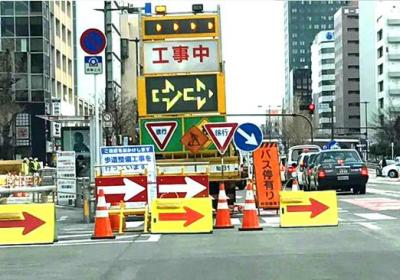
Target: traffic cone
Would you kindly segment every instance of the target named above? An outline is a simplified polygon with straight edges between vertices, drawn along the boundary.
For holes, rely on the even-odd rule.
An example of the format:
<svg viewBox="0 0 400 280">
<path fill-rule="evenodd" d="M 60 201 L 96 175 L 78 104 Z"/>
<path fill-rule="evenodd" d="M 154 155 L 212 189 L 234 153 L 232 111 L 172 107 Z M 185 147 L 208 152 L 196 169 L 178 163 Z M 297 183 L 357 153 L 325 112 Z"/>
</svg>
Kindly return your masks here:
<svg viewBox="0 0 400 280">
<path fill-rule="evenodd" d="M 230 212 L 227 201 L 228 197 L 226 196 L 224 183 L 222 181 L 219 185 L 219 192 L 217 209 L 215 226 L 213 227 L 216 229 L 228 228 L 232 228 L 234 227 L 231 223 Z"/>
<path fill-rule="evenodd" d="M 293 178 L 292 187 L 292 191 L 299 191 L 299 186 L 298 182 L 296 178 Z"/>
<path fill-rule="evenodd" d="M 243 213 L 242 227 L 238 229 L 241 231 L 262 230 L 264 228 L 260 227 L 256 209 L 253 191 L 253 187 L 250 181 L 247 185 L 246 192 L 246 198 Z"/>
<path fill-rule="evenodd" d="M 104 191 L 101 189 L 99 192 L 96 210 L 96 214 L 95 223 L 94 233 L 91 238 L 92 239 L 114 239 L 115 237 L 112 232 L 107 206 L 104 194 Z"/>
</svg>

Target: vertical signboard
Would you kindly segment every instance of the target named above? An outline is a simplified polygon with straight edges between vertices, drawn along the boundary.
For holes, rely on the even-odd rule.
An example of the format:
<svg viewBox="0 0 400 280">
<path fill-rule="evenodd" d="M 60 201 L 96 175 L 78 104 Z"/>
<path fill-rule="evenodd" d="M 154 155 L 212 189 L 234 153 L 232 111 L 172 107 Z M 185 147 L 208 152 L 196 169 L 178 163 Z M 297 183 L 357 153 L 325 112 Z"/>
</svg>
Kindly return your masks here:
<svg viewBox="0 0 400 280">
<path fill-rule="evenodd" d="M 270 209 L 279 209 L 279 193 L 281 189 L 281 183 L 279 163 L 278 149 L 276 143 L 263 143 L 260 148 L 253 153 L 255 173 L 256 185 L 257 203 L 259 208 Z"/>
<path fill-rule="evenodd" d="M 68 202 L 72 203 L 72 201 L 76 199 L 76 167 L 75 162 L 76 156 L 74 151 L 58 151 L 57 154 L 57 198 L 59 202 Z"/>
</svg>

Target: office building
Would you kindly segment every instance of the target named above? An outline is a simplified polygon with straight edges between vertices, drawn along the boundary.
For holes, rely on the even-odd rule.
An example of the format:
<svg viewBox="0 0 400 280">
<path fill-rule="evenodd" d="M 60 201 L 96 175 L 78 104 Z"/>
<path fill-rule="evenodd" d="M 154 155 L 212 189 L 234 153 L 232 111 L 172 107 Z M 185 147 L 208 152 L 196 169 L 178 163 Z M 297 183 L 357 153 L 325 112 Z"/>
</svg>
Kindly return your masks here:
<svg viewBox="0 0 400 280">
<path fill-rule="evenodd" d="M 400 5 L 395 2 L 383 2 L 378 4 L 376 19 L 376 79 L 377 91 L 376 95 L 378 108 L 378 114 L 379 122 L 383 124 L 385 118 L 392 118 L 400 115 Z"/>
<path fill-rule="evenodd" d="M 285 1 L 284 9 L 285 43 L 285 97 L 284 102 L 287 103 L 290 98 L 289 94 L 290 90 L 289 82 L 290 78 L 290 71 L 293 69 L 301 69 L 306 68 L 311 69 L 311 56 L 310 47 L 317 33 L 322 30 L 329 30 L 333 29 L 333 17 L 336 11 L 342 6 L 346 5 L 351 1 Z M 283 104 L 286 111 L 289 106 Z"/>
<path fill-rule="evenodd" d="M 38 157 L 41 161 L 46 161 L 46 152 L 52 152 L 51 145 L 50 124 L 44 120 L 35 116 L 51 114 L 51 104 L 53 98 L 61 99 L 61 113 L 74 114 L 74 105 L 73 82 L 72 16 L 71 1 L 2 1 L 0 7 L 1 32 L 0 37 L 0 51 L 1 59 L 10 59 L 10 67 L 0 69 L 1 75 L 11 74 L 15 82 L 12 87 L 5 90 L 11 90 L 16 103 L 20 105 L 21 110 L 15 117 L 13 144 L 14 149 L 13 153 L 16 158 L 31 156 Z"/>
<path fill-rule="evenodd" d="M 291 69 L 289 77 L 289 97 L 285 105 L 285 112 L 292 112 L 299 113 L 299 108 L 304 108 L 301 110 L 306 110 L 309 104 L 312 103 L 311 92 L 312 94 L 311 81 L 311 69 Z"/>
<path fill-rule="evenodd" d="M 335 98 L 335 36 L 333 30 L 319 32 L 316 36 L 311 47 L 311 62 L 312 89 L 313 103 L 316 105 L 313 118 L 316 133 L 321 135 L 325 134 L 329 135 L 332 131 L 332 125 L 335 121 L 334 114 L 335 108 L 334 104 Z"/>
<path fill-rule="evenodd" d="M 335 112 L 336 120 L 335 125 L 337 128 L 335 131 L 336 135 L 342 135 L 360 137 L 360 91 L 359 56 L 359 11 L 357 6 L 351 6 L 349 7 L 343 7 L 338 10 L 334 17 L 335 45 L 335 79 L 336 83 L 335 88 Z"/>
</svg>

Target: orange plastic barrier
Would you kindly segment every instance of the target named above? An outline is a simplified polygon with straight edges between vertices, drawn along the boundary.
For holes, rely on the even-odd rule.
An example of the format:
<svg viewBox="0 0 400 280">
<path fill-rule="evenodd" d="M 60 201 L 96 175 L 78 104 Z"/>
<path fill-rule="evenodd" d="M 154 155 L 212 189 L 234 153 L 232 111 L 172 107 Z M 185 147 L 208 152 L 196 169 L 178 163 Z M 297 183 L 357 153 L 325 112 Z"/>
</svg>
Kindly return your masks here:
<svg viewBox="0 0 400 280">
<path fill-rule="evenodd" d="M 279 195 L 280 190 L 282 185 L 280 175 L 280 165 L 279 161 L 278 148 L 276 143 L 263 143 L 260 148 L 253 153 L 256 184 L 257 204 L 257 208 L 270 209 L 279 209 L 280 200 Z"/>
</svg>

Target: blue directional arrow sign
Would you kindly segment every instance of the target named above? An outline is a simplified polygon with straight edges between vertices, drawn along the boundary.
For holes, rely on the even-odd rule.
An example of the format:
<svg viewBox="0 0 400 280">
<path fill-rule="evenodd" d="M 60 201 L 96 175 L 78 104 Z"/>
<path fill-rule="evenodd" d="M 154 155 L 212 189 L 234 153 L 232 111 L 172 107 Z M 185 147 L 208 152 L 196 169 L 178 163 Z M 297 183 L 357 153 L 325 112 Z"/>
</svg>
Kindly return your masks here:
<svg viewBox="0 0 400 280">
<path fill-rule="evenodd" d="M 236 131 L 234 135 L 234 142 L 237 148 L 243 151 L 246 151 L 251 152 L 257 149 L 261 144 L 263 139 L 263 135 L 261 130 L 257 125 L 250 123 L 244 123 L 239 126 Z"/>
</svg>

